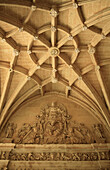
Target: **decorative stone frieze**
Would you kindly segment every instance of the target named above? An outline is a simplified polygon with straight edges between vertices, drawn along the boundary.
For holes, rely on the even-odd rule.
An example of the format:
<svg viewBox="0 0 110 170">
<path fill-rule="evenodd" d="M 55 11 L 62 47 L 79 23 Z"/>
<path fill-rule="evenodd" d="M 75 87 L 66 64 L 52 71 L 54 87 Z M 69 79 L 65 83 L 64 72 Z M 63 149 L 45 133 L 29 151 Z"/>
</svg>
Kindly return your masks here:
<svg viewBox="0 0 110 170">
<path fill-rule="evenodd" d="M 1 151 L 0 154 L 0 160 L 4 160 L 19 161 L 91 161 L 106 160 L 110 160 L 110 151 L 100 152 L 96 153 L 98 152 L 90 152 L 80 153 L 82 152 L 75 153 L 59 152 L 41 152 L 43 153 L 35 152 L 31 152 L 23 153 L 23 152 L 21 153 L 13 151 Z"/>
</svg>

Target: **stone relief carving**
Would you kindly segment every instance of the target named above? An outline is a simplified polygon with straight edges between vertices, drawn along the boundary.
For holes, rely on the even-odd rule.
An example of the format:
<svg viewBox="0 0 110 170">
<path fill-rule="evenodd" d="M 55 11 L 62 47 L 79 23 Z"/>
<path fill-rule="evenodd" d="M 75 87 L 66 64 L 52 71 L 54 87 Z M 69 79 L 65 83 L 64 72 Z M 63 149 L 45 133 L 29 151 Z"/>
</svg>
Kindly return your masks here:
<svg viewBox="0 0 110 170">
<path fill-rule="evenodd" d="M 84 143 L 90 143 L 92 139 L 91 138 L 92 135 L 91 134 L 88 128 L 83 124 L 78 124 L 75 122 L 70 122 L 71 118 L 66 109 L 63 105 L 55 105 L 55 103 L 52 103 L 52 105 L 48 105 L 41 109 L 40 115 L 36 116 L 37 119 L 35 124 L 33 125 L 27 124 L 23 124 L 22 128 L 18 131 L 18 137 L 20 138 L 19 143 L 27 143 L 48 144 L 52 144 L 52 143 L 56 144 L 60 143 L 62 144 L 67 143 L 65 144 Z"/>
<path fill-rule="evenodd" d="M 13 139 L 13 137 L 16 127 L 17 126 L 13 124 L 15 123 L 9 123 L 6 130 L 6 138 L 12 138 L 13 143 L 36 144 L 80 144 L 99 143 L 105 143 L 106 141 L 104 134 L 103 128 L 101 124 L 94 124 L 92 128 L 93 128 L 93 130 L 94 136 L 92 133 L 83 123 L 78 123 L 74 121 L 71 120 L 71 116 L 68 113 L 65 107 L 61 104 L 52 103 L 51 105 L 47 105 L 42 108 L 40 114 L 36 116 L 36 120 L 33 124 L 25 123 L 22 126 L 17 132 L 17 136 L 15 135 Z"/>
<path fill-rule="evenodd" d="M 6 138 L 12 138 L 16 128 L 16 125 L 13 123 L 9 123 L 6 129 L 6 133 L 5 131 L 6 135 Z"/>
<path fill-rule="evenodd" d="M 101 142 L 102 140 L 102 143 L 106 142 L 106 139 L 104 133 L 103 126 L 100 124 L 94 124 L 93 129 L 93 131 L 95 135 L 95 141 L 97 142 Z"/>
<path fill-rule="evenodd" d="M 11 152 L 7 151 L 1 151 L 0 154 L 0 159 L 3 160 L 8 160 L 9 156 L 9 153 Z"/>
<path fill-rule="evenodd" d="M 0 155 L 0 160 L 4 160 L 19 161 L 91 161 L 106 160 L 110 160 L 110 153 L 109 151 L 99 152 L 100 153 L 96 152 L 92 152 L 80 153 L 75 153 L 59 152 L 51 152 L 35 153 L 32 152 L 28 153 L 18 153 L 11 151 L 10 152 L 10 153 L 6 151 L 2 151 Z"/>
<path fill-rule="evenodd" d="M 99 152 L 100 158 L 100 160 L 109 160 L 110 158 L 110 151 L 108 152 Z"/>
</svg>

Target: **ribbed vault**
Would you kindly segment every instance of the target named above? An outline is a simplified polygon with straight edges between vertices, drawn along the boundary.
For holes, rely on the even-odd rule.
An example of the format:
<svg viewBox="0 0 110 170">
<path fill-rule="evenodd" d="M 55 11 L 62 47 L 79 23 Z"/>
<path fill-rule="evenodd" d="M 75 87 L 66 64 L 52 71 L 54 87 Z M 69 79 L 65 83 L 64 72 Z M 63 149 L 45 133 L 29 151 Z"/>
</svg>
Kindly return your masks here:
<svg viewBox="0 0 110 170">
<path fill-rule="evenodd" d="M 61 94 L 67 98 L 79 104 L 87 110 L 88 110 L 105 125 L 108 130 L 110 129 L 110 73 L 109 75 L 110 69 L 109 65 L 110 63 L 110 48 L 109 50 L 110 43 L 109 39 L 110 25 L 110 4 L 109 0 L 80 0 L 62 1 L 62 3 L 59 1 L 47 2 L 43 1 L 28 1 L 26 0 L 22 1 L 16 0 L 14 1 L 10 0 L 0 1 L 0 35 L 1 39 L 0 44 L 0 80 L 1 88 L 0 123 L 1 131 L 10 117 L 19 106 L 37 95 L 39 97 L 55 93 L 60 96 Z M 92 9 L 91 13 L 87 12 Z"/>
</svg>

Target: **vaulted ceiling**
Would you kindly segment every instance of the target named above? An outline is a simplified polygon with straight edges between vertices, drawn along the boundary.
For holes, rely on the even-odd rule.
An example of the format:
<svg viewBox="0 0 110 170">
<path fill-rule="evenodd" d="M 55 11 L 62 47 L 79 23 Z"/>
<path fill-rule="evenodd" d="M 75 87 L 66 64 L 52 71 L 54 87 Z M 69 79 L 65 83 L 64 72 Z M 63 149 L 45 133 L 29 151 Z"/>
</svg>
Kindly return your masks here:
<svg viewBox="0 0 110 170">
<path fill-rule="evenodd" d="M 31 0 L 0 0 L 0 83 L 1 87 L 0 110 L 1 108 L 0 117 L 0 125 L 2 129 L 16 109 L 27 100 L 34 96 L 44 96 L 48 94 L 54 94 L 63 95 L 67 98 L 71 99 L 93 114 L 96 118 L 100 119 L 107 128 L 110 129 L 110 34 L 109 36 L 110 28 L 110 0 L 70 0 L 72 1 L 64 0 L 37 0 L 32 2 Z"/>
</svg>

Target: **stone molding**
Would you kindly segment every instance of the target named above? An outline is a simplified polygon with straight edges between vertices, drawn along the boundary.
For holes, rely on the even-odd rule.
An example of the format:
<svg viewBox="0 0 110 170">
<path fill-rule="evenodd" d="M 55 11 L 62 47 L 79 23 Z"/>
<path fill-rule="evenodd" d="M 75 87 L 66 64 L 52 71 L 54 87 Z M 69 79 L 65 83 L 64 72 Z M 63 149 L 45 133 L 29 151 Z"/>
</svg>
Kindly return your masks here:
<svg viewBox="0 0 110 170">
<path fill-rule="evenodd" d="M 38 166 L 40 163 L 41 167 L 43 167 L 45 162 L 46 165 L 51 163 L 54 170 L 55 162 L 57 162 L 59 166 L 63 166 L 67 169 L 72 169 L 71 166 L 75 167 L 74 163 L 77 165 L 81 164 L 82 161 L 84 167 L 86 168 L 86 164 L 88 165 L 88 169 L 90 169 L 91 161 L 96 168 L 100 163 L 100 168 L 98 169 L 105 168 L 109 168 L 110 164 L 110 145 L 109 143 L 105 144 L 76 144 L 72 145 L 60 144 L 54 144 L 50 145 L 46 144 L 45 145 L 31 144 L 14 144 L 10 143 L 4 144 L 0 143 L 0 166 L 1 170 L 4 168 L 13 169 L 14 165 L 16 168 L 14 169 L 19 170 L 20 165 L 22 168 L 25 164 L 26 167 L 24 169 L 20 168 L 23 170 L 26 168 L 30 167 L 30 163 L 32 167 L 32 170 L 35 169 L 39 170 Z M 48 168 L 49 167 L 45 168 L 48 169 Z"/>
</svg>

